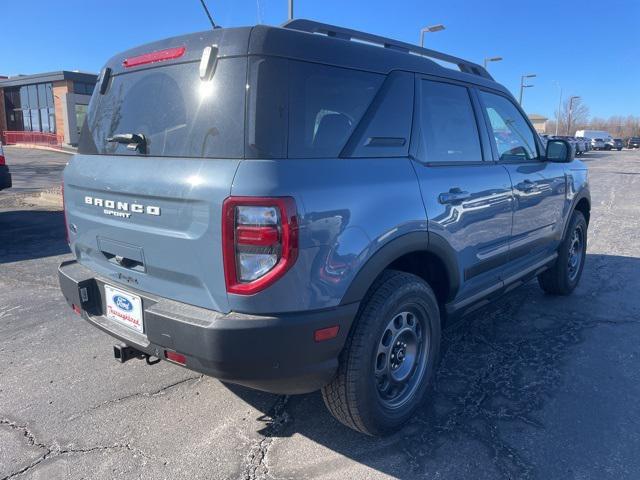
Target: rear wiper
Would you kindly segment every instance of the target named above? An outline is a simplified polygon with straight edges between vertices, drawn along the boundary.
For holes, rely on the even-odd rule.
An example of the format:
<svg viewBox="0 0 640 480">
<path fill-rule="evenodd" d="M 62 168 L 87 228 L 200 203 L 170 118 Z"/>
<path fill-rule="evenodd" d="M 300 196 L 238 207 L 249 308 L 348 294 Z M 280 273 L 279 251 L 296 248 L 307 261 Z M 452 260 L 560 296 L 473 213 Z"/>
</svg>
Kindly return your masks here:
<svg viewBox="0 0 640 480">
<path fill-rule="evenodd" d="M 116 134 L 111 137 L 107 137 L 107 141 L 127 145 L 127 149 L 137 151 L 142 154 L 147 154 L 147 141 L 145 135 L 140 133 L 141 134 L 124 133 L 126 134 Z"/>
</svg>

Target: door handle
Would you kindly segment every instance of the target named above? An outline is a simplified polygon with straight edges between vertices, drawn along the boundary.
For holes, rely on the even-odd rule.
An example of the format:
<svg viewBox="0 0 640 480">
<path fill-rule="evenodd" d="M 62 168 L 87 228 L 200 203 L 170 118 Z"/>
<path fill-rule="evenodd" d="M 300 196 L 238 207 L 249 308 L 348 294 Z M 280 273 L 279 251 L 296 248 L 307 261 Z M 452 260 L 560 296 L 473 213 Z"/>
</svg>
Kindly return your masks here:
<svg viewBox="0 0 640 480">
<path fill-rule="evenodd" d="M 451 204 L 461 202 L 470 198 L 471 194 L 467 191 L 462 191 L 460 188 L 456 187 L 450 189 L 449 192 L 440 193 L 438 198 L 440 204 Z"/>
<path fill-rule="evenodd" d="M 529 192 L 536 191 L 538 188 L 536 183 L 528 179 L 515 185 L 520 191 Z"/>
</svg>

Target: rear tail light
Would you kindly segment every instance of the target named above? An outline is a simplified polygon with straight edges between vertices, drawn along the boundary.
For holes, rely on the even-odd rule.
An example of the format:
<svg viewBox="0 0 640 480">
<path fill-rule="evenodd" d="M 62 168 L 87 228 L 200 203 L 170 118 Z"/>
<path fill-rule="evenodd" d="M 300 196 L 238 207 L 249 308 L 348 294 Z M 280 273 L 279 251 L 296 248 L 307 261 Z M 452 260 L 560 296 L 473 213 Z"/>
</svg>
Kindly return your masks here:
<svg viewBox="0 0 640 480">
<path fill-rule="evenodd" d="M 6 163 L 3 151 L 2 143 L 0 141 L 0 165 L 5 165 Z"/>
<path fill-rule="evenodd" d="M 223 203 L 222 246 L 226 286 L 229 293 L 248 295 L 263 290 L 280 278 L 296 262 L 298 251 L 298 234 L 297 213 L 294 199 L 290 197 L 229 197 Z"/>
</svg>

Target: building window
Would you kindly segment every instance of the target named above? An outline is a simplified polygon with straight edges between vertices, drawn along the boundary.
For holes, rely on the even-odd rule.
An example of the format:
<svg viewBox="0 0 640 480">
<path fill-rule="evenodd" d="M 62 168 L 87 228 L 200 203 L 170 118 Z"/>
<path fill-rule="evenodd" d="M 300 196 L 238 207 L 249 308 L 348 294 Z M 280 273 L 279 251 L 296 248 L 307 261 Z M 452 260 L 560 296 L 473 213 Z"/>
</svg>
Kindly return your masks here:
<svg viewBox="0 0 640 480">
<path fill-rule="evenodd" d="M 5 89 L 5 106 L 7 122 L 7 129 L 17 131 L 29 131 L 55 133 L 55 116 L 53 90 L 52 83 L 43 83 L 16 87 L 10 87 Z"/>
<path fill-rule="evenodd" d="M 84 82 L 74 82 L 73 86 L 74 90 L 74 93 L 78 94 L 87 95 L 92 95 L 95 85 L 96 84 Z"/>
<path fill-rule="evenodd" d="M 75 104 L 76 123 L 78 134 L 80 134 L 82 127 L 84 123 L 87 111 L 87 105 Z"/>
</svg>

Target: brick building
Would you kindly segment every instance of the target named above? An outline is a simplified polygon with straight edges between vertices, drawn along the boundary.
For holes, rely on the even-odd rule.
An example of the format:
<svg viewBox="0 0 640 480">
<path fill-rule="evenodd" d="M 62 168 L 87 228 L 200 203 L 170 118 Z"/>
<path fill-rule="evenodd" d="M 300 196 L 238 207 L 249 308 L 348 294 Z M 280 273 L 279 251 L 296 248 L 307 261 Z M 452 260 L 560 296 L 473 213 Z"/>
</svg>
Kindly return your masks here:
<svg viewBox="0 0 640 480">
<path fill-rule="evenodd" d="M 97 75 L 73 71 L 60 71 L 31 75 L 21 75 L 0 79 L 0 132 L 13 131 L 57 133 L 62 139 L 64 144 L 71 145 L 77 144 L 80 129 L 83 123 L 89 101 L 97 80 Z"/>
</svg>

